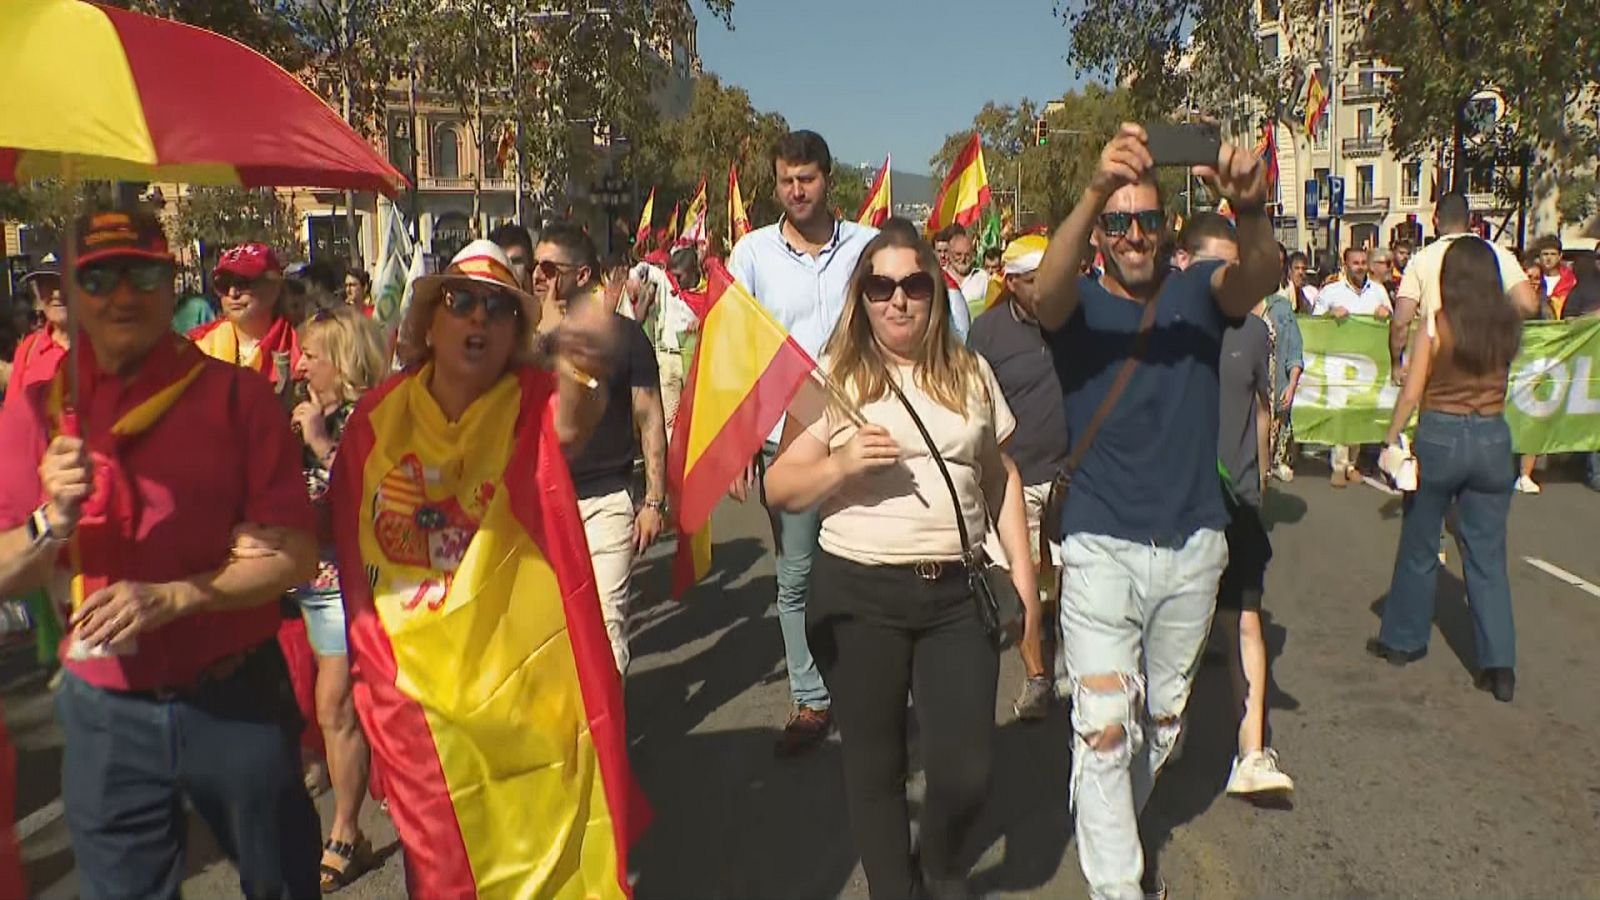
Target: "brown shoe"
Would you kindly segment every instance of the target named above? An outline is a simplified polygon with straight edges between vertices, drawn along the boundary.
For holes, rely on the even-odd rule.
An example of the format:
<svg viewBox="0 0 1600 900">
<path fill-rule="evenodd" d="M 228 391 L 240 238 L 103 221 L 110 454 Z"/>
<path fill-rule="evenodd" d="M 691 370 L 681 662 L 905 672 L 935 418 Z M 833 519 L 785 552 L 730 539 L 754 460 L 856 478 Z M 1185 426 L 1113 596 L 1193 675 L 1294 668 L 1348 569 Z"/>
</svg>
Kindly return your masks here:
<svg viewBox="0 0 1600 900">
<path fill-rule="evenodd" d="M 786 724 L 781 739 L 775 744 L 774 753 L 777 758 L 787 758 L 801 755 L 813 749 L 824 741 L 833 728 L 830 709 L 801 706 L 790 718 Z"/>
<path fill-rule="evenodd" d="M 1348 483 L 1348 469 L 1341 466 L 1334 469 L 1329 480 L 1333 488 L 1345 488 Z"/>
</svg>

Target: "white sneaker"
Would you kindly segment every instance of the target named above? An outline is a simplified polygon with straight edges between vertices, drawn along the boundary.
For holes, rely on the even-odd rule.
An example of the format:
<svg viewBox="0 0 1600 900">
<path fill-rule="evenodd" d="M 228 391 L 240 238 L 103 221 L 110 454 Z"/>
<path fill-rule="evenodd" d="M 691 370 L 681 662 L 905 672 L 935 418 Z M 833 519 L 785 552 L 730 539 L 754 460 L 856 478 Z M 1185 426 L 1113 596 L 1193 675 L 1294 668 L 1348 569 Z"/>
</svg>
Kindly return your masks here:
<svg viewBox="0 0 1600 900">
<path fill-rule="evenodd" d="M 1525 494 L 1536 495 L 1541 493 L 1542 489 L 1531 477 L 1525 476 L 1519 476 L 1515 484 L 1515 488 L 1516 492 Z"/>
<path fill-rule="evenodd" d="M 1293 780 L 1280 769 L 1276 752 L 1270 748 L 1248 753 L 1243 758 L 1235 757 L 1226 790 L 1229 795 L 1273 794 L 1286 794 L 1293 791 Z"/>
</svg>

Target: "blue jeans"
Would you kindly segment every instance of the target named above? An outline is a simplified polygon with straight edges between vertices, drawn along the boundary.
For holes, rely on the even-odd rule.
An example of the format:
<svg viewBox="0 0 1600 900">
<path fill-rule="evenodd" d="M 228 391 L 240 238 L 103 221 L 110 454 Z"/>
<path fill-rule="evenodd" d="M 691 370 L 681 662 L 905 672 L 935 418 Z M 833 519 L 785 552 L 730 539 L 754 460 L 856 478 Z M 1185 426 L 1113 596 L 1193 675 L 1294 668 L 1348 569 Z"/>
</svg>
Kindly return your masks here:
<svg viewBox="0 0 1600 900">
<path fill-rule="evenodd" d="M 830 697 L 807 642 L 805 622 L 806 605 L 814 559 L 817 553 L 820 518 L 816 509 L 800 513 L 783 512 L 769 507 L 769 516 L 776 548 L 777 607 L 784 646 L 792 700 L 795 705 L 821 709 L 830 708 Z M 765 442 L 762 453 L 764 465 L 769 466 L 778 453 L 775 442 Z"/>
<path fill-rule="evenodd" d="M 1420 418 L 1414 444 L 1419 470 L 1419 489 L 1406 498 L 1401 536 L 1378 639 L 1395 650 L 1410 651 L 1425 649 L 1429 641 L 1438 567 L 1438 542 L 1447 510 L 1453 502 L 1458 512 L 1457 536 L 1461 544 L 1468 602 L 1474 622 L 1478 667 L 1515 667 L 1515 637 L 1507 565 L 1507 519 L 1518 472 L 1508 425 L 1502 416 L 1457 415 L 1424 410 Z"/>
<path fill-rule="evenodd" d="M 1183 727 L 1182 720 L 1215 608 L 1219 581 L 1230 555 L 1223 532 L 1202 528 L 1178 546 L 1136 543 L 1108 536 L 1074 533 L 1065 539 L 1062 556 L 1060 612 L 1066 667 L 1073 691 L 1072 724 L 1075 733 L 1070 792 L 1080 864 L 1093 900 L 1139 900 L 1145 864 L 1137 821 Z M 1109 749 L 1094 749 L 1089 740 L 1115 725 L 1126 736 Z M 1097 690 L 1084 685 L 1085 678 L 1119 675 L 1121 690 Z"/>
<path fill-rule="evenodd" d="M 235 671 L 174 698 L 115 692 L 95 687 L 68 672 L 57 698 L 57 712 L 64 731 L 63 802 L 84 898 L 177 898 L 187 871 L 184 855 L 188 824 L 182 800 L 187 797 L 239 870 L 241 893 L 250 900 L 318 897 L 320 824 L 302 781 L 298 740 L 300 721 L 283 659 L 274 640 L 252 651 Z"/>
</svg>

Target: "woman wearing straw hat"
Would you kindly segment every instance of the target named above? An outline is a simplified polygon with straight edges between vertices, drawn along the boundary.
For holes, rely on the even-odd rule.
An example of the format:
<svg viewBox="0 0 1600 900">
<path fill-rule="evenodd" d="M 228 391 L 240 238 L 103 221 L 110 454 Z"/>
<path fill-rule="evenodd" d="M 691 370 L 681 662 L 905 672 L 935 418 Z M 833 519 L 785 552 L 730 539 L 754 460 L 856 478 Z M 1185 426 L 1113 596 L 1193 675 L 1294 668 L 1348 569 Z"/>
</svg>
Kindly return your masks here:
<svg viewBox="0 0 1600 900">
<path fill-rule="evenodd" d="M 411 896 L 471 896 L 491 889 L 521 896 L 622 896 L 628 840 L 643 816 L 627 765 L 620 684 L 603 623 L 564 448 L 583 443 L 603 413 L 612 326 L 597 305 L 571 311 L 559 327 L 539 335 L 540 303 L 520 286 L 501 247 L 483 239 L 464 246 L 443 273 L 419 279 L 400 331 L 400 357 L 407 368 L 364 396 L 346 426 L 333 474 L 333 521 L 357 707 L 405 854 Z"/>
</svg>

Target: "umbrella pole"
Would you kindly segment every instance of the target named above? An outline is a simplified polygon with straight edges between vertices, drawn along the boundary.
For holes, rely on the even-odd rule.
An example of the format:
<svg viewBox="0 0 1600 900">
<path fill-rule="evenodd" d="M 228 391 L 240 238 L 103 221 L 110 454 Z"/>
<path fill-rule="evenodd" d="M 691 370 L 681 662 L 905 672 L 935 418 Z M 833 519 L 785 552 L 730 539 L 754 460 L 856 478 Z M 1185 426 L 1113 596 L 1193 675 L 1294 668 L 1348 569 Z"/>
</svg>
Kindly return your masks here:
<svg viewBox="0 0 1600 900">
<path fill-rule="evenodd" d="M 62 286 L 67 303 L 66 327 L 68 336 L 67 379 L 68 388 L 66 405 L 62 412 L 63 431 L 73 436 L 80 436 L 78 414 L 80 397 L 79 366 L 81 340 L 77 330 L 80 292 L 76 274 L 78 252 L 76 218 L 80 212 L 81 196 L 75 189 L 76 180 L 71 156 L 62 160 L 63 187 L 68 190 L 72 201 L 69 205 L 72 215 L 64 225 Z"/>
</svg>

